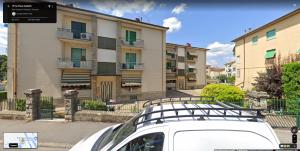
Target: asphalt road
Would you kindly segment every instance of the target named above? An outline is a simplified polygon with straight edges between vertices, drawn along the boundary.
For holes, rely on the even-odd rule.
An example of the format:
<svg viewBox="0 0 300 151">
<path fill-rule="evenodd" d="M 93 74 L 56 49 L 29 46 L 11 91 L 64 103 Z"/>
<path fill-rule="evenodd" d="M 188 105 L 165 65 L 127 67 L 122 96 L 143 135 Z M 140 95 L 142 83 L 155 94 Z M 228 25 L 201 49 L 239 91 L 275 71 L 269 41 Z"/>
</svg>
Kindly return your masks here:
<svg viewBox="0 0 300 151">
<path fill-rule="evenodd" d="M 51 121 L 52 122 L 46 121 L 38 121 L 28 122 L 16 120 L 0 120 L 0 134 L 3 134 L 5 132 L 38 132 L 38 138 L 40 146 L 37 150 L 46 151 L 67 151 L 71 146 L 75 144 L 83 138 L 87 137 L 96 132 L 106 127 L 115 124 L 113 123 L 89 122 L 72 122 L 68 123 L 60 121 L 59 122 Z M 291 143 L 291 134 L 289 129 L 275 129 L 276 134 L 282 143 Z M 4 150 L 2 147 L 3 135 L 0 135 L 0 150 Z M 298 146 L 300 146 L 300 132 L 298 135 Z M 60 148 L 55 148 L 54 146 L 58 146 Z M 26 149 L 26 151 L 32 151 L 27 149 Z M 14 151 L 9 149 L 8 151 Z"/>
</svg>

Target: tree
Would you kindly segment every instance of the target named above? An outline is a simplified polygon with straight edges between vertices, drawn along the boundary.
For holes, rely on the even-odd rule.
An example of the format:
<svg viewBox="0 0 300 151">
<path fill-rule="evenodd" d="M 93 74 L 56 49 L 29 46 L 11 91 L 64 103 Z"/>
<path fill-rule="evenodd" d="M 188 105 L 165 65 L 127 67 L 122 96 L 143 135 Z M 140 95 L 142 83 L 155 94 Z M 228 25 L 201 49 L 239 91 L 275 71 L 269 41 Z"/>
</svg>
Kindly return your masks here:
<svg viewBox="0 0 300 151">
<path fill-rule="evenodd" d="M 0 80 L 6 79 L 7 75 L 7 56 L 5 55 L 0 55 Z"/>
<path fill-rule="evenodd" d="M 220 74 L 222 75 L 218 75 L 216 78 L 219 82 L 220 83 L 226 83 L 227 81 L 227 76 L 224 74 Z"/>
<path fill-rule="evenodd" d="M 257 91 L 262 91 L 267 92 L 270 97 L 273 98 L 281 99 L 283 95 L 283 90 L 282 83 L 283 85 L 282 78 L 282 68 L 280 62 L 276 62 L 278 63 L 275 63 L 270 67 L 266 69 L 266 72 L 258 73 L 258 77 L 255 78 L 256 83 L 253 84 L 256 88 Z"/>
</svg>

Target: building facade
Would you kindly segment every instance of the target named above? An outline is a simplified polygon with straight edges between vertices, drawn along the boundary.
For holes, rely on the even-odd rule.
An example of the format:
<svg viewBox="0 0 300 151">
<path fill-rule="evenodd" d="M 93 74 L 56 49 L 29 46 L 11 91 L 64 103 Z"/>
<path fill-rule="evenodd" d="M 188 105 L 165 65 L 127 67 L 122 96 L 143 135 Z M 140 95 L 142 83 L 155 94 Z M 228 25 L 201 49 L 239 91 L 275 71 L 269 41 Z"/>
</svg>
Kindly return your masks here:
<svg viewBox="0 0 300 151">
<path fill-rule="evenodd" d="M 225 75 L 225 68 L 214 67 L 210 65 L 207 65 L 206 68 L 206 74 L 210 79 L 215 80 L 216 80 L 218 76 L 223 75 Z"/>
<path fill-rule="evenodd" d="M 232 62 L 229 62 L 223 65 L 225 65 L 225 75 L 228 77 L 237 75 L 236 74 L 236 65 L 235 61 L 230 61 Z"/>
<path fill-rule="evenodd" d="M 272 65 L 276 60 L 280 59 L 281 61 L 290 55 L 300 52 L 300 9 L 296 10 L 283 16 L 269 23 L 247 33 L 233 40 L 235 43 L 235 47 L 234 52 L 236 59 L 236 69 L 237 67 L 235 85 L 242 88 L 246 90 L 251 90 L 256 79 L 254 78 L 258 76 L 257 72 L 265 72 L 266 68 Z"/>
<path fill-rule="evenodd" d="M 166 46 L 166 86 L 168 90 L 175 90 L 192 89 L 199 88 L 203 87 L 206 83 L 205 69 L 206 63 L 206 53 L 207 49 L 203 48 L 192 47 L 190 44 L 185 45 L 181 45 L 169 43 L 167 43 Z"/>
<path fill-rule="evenodd" d="M 139 20 L 131 20 L 63 5 L 57 5 L 57 23 L 29 24 L 8 24 L 8 97 L 21 97 L 26 89 L 35 88 L 40 88 L 45 96 L 52 96 L 56 98 L 61 98 L 65 89 L 78 89 L 80 97 L 99 97 L 104 100 L 117 99 L 137 99 L 145 97 L 161 97 L 165 95 L 166 87 L 165 65 L 166 33 L 167 28 L 143 22 Z"/>
</svg>

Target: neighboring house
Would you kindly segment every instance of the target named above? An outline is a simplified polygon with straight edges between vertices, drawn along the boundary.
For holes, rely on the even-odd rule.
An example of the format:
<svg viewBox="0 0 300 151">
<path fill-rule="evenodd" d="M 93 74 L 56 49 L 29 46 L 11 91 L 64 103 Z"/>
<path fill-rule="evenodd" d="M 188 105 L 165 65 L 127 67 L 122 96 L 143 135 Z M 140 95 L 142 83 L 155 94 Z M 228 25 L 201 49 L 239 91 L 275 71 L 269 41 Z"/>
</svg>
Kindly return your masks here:
<svg viewBox="0 0 300 151">
<path fill-rule="evenodd" d="M 167 43 L 166 46 L 167 46 L 166 50 L 166 85 L 168 90 L 173 90 L 192 89 L 199 88 L 203 87 L 206 83 L 205 69 L 206 59 L 206 53 L 207 49 L 203 48 L 192 47 L 190 44 L 185 45 L 181 45 L 177 44 Z"/>
<path fill-rule="evenodd" d="M 37 24 L 8 24 L 8 97 L 24 97 L 24 90 L 32 88 L 39 88 L 43 91 L 42 95 L 58 98 L 63 97 L 64 90 L 71 89 L 78 89 L 80 97 L 99 97 L 105 100 L 124 98 L 129 99 L 138 99 L 142 97 L 161 97 L 165 96 L 166 87 L 165 64 L 166 32 L 167 28 L 160 26 L 142 22 L 139 20 L 132 20 L 113 16 L 91 11 L 62 5 L 57 5 L 57 23 Z"/>
<path fill-rule="evenodd" d="M 210 79 L 215 80 L 217 79 L 217 77 L 223 74 L 225 74 L 225 68 L 214 67 L 210 65 L 207 65 L 206 68 L 206 74 L 209 78 L 210 76 Z"/>
<path fill-rule="evenodd" d="M 255 77 L 257 77 L 259 72 L 265 72 L 265 69 L 273 64 L 280 55 L 281 60 L 283 60 L 290 54 L 300 53 L 300 9 L 296 10 L 260 27 L 245 34 L 233 40 L 235 43 L 235 47 L 234 52 L 236 59 L 236 67 L 237 69 L 235 85 L 240 87 L 246 90 L 249 90 L 254 86 L 252 85 L 255 81 Z"/>
<path fill-rule="evenodd" d="M 236 74 L 236 65 L 235 61 L 232 61 L 225 64 L 225 75 L 228 77 L 237 75 Z"/>
</svg>

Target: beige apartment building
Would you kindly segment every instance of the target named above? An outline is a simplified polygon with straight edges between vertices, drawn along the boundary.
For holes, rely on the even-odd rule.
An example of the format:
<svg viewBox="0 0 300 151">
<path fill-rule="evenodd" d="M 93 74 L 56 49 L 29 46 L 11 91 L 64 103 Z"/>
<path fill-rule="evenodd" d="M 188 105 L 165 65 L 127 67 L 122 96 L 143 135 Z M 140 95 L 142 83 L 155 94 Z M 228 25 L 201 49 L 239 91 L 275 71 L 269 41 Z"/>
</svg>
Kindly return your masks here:
<svg viewBox="0 0 300 151">
<path fill-rule="evenodd" d="M 206 85 L 206 78 L 205 74 L 206 74 L 205 68 L 206 64 L 206 53 L 207 49 L 203 48 L 192 47 L 190 44 L 185 45 L 181 45 L 177 44 L 167 43 L 166 46 L 166 85 L 168 90 L 176 90 L 191 89 L 200 88 Z"/>
<path fill-rule="evenodd" d="M 25 24 L 8 24 L 8 97 L 23 97 L 25 89 L 36 88 L 40 88 L 43 92 L 43 96 L 52 96 L 55 98 L 59 98 L 63 97 L 63 92 L 68 89 L 78 89 L 80 97 L 99 97 L 104 100 L 117 99 L 137 99 L 151 97 L 161 97 L 165 96 L 166 86 L 165 56 L 166 48 L 166 32 L 167 28 L 143 22 L 138 19 L 132 20 L 113 16 L 91 11 L 62 5 L 57 5 L 57 23 Z"/>
<path fill-rule="evenodd" d="M 225 69 L 226 68 L 222 68 L 211 66 L 212 65 L 207 65 L 206 68 L 206 74 L 209 78 L 211 80 L 216 80 L 218 76 L 223 75 L 225 75 L 226 74 Z"/>
<path fill-rule="evenodd" d="M 250 90 L 253 86 L 252 84 L 257 76 L 258 76 L 257 72 L 264 72 L 268 66 L 272 65 L 278 58 L 280 56 L 281 61 L 289 55 L 293 54 L 300 53 L 300 9 L 298 9 L 277 19 L 260 27 L 245 34 L 233 40 L 235 43 L 235 47 L 234 52 L 236 59 L 236 69 L 237 67 L 235 85 L 240 87 L 246 90 Z"/>
</svg>

